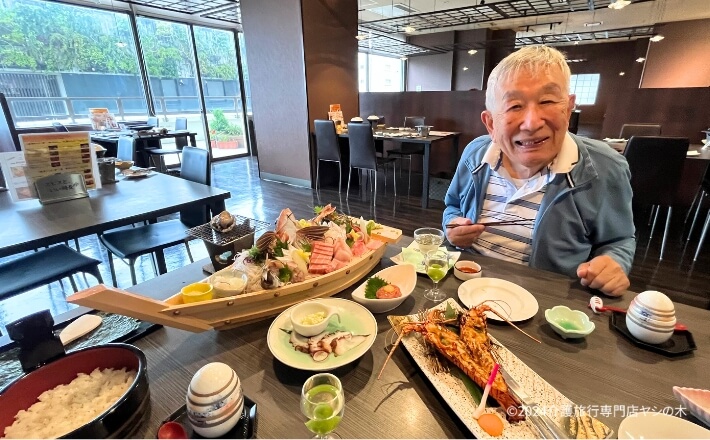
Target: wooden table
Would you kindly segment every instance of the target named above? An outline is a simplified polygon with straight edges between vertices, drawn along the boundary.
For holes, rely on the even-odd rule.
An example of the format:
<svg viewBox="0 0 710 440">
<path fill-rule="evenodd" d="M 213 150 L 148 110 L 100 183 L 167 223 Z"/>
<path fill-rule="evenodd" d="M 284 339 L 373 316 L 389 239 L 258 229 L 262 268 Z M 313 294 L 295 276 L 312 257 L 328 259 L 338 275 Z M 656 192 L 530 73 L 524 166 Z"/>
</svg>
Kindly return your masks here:
<svg viewBox="0 0 710 440">
<path fill-rule="evenodd" d="M 441 136 L 430 135 L 426 137 L 419 137 L 415 138 L 407 137 L 395 137 L 382 135 L 375 133 L 375 140 L 386 140 L 401 144 L 402 143 L 408 143 L 421 144 L 424 148 L 422 189 L 421 204 L 422 208 L 428 208 L 430 178 L 429 173 L 429 164 L 432 145 L 438 143 L 451 140 L 450 161 L 450 168 L 452 172 L 455 171 L 458 164 L 458 151 L 460 132 L 449 132 L 445 135 Z M 343 133 L 338 136 L 344 138 L 349 138 L 348 133 Z M 389 131 L 385 130 L 384 133 L 391 133 L 394 131 Z"/>
<path fill-rule="evenodd" d="M 165 139 L 171 139 L 181 137 L 189 137 L 191 146 L 197 147 L 196 138 L 197 133 L 182 130 L 170 131 L 164 134 L 154 134 L 140 135 L 133 131 L 111 132 L 91 132 L 91 140 L 98 143 L 107 148 L 106 157 L 115 157 L 117 152 L 117 145 L 118 141 L 121 136 L 130 136 L 134 138 L 136 143 L 136 152 L 140 154 L 135 158 L 139 159 L 136 165 L 141 166 L 149 166 L 150 162 L 146 150 L 150 148 L 160 148 L 160 140 Z"/>
<path fill-rule="evenodd" d="M 678 407 L 671 390 L 673 385 L 707 388 L 707 367 L 710 363 L 708 344 L 710 340 L 709 311 L 676 304 L 678 320 L 689 326 L 699 347 L 692 355 L 671 358 L 641 349 L 610 328 L 608 315 L 592 315 L 586 307 L 592 293 L 566 277 L 488 258 L 476 256 L 483 269 L 483 276 L 506 279 L 527 289 L 537 298 L 540 308 L 535 317 L 519 325 L 542 341 L 539 345 L 507 325 L 490 324 L 489 332 L 557 389 L 579 405 L 627 405 L 646 406 L 651 408 Z M 299 409 L 300 390 L 303 383 L 312 373 L 293 369 L 274 359 L 267 346 L 266 335 L 272 319 L 266 320 L 229 331 L 194 334 L 170 328 L 162 328 L 135 343 L 147 356 L 151 395 L 150 419 L 140 427 L 137 436 L 152 437 L 163 419 L 184 404 L 184 396 L 192 375 L 207 362 L 222 361 L 232 366 L 241 378 L 245 394 L 258 404 L 258 421 L 256 435 L 261 438 L 279 438 L 310 437 Z M 399 307 L 389 313 L 375 315 L 378 323 L 378 335 L 372 348 L 358 361 L 333 371 L 341 380 L 345 389 L 346 407 L 344 419 L 337 431 L 344 438 L 464 438 L 472 435 L 429 383 L 403 347 L 399 348 L 379 381 L 376 377 L 387 355 L 386 347 L 393 340 L 386 314 L 410 314 L 434 304 L 423 299 L 423 291 L 432 284 L 428 278 L 420 276 L 415 292 Z M 567 343 L 554 333 L 544 319 L 544 310 L 559 304 L 588 312 L 597 329 L 585 339 Z M 181 286 L 206 276 L 200 270 L 203 261 L 191 265 L 133 287 L 131 291 L 163 299 L 178 291 Z M 448 296 L 455 298 L 460 282 L 450 274 L 440 284 Z M 626 307 L 634 295 L 628 291 L 623 299 L 605 299 L 606 303 Z M 399 252 L 399 247 L 391 246 L 376 271 L 391 264 L 389 257 Z M 616 431 L 623 416 L 599 417 Z M 351 288 L 336 296 L 350 298 Z M 399 244 L 406 244 L 412 238 L 406 238 Z"/>
<path fill-rule="evenodd" d="M 152 221 L 158 217 L 174 213 L 192 206 L 209 206 L 214 215 L 225 209 L 225 201 L 231 194 L 227 191 L 167 175 L 155 173 L 148 177 L 137 179 L 122 178 L 117 183 L 105 185 L 100 189 L 89 191 L 90 197 L 46 205 L 42 205 L 36 200 L 13 203 L 8 193 L 0 193 L 0 257 L 38 248 L 146 220 Z M 162 253 L 158 253 L 158 263 L 163 274 L 166 270 Z"/>
</svg>

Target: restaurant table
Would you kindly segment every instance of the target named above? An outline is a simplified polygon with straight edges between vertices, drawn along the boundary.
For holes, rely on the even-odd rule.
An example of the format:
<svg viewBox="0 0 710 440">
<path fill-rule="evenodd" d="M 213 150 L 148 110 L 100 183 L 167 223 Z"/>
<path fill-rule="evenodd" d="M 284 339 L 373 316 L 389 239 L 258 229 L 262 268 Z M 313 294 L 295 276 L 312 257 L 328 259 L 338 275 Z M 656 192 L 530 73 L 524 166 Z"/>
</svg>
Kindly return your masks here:
<svg viewBox="0 0 710 440">
<path fill-rule="evenodd" d="M 577 404 L 585 407 L 610 408 L 611 416 L 596 416 L 617 432 L 623 416 L 613 408 L 649 407 L 653 410 L 679 406 L 672 393 L 672 385 L 707 388 L 707 367 L 709 363 L 710 311 L 676 303 L 677 319 L 688 326 L 699 348 L 691 354 L 674 358 L 651 352 L 637 346 L 609 327 L 609 314 L 594 315 L 586 306 L 594 292 L 583 287 L 575 280 L 556 274 L 480 256 L 474 256 L 483 269 L 483 276 L 508 280 L 528 290 L 538 299 L 539 310 L 533 318 L 517 325 L 543 342 L 537 344 L 510 326 L 489 321 L 489 332 L 544 379 Z M 299 409 L 301 385 L 313 372 L 296 370 L 275 359 L 267 346 L 266 335 L 273 319 L 268 319 L 223 332 L 212 331 L 197 334 L 164 327 L 135 342 L 146 353 L 151 394 L 150 415 L 135 434 L 140 437 L 153 437 L 162 421 L 185 403 L 185 394 L 191 378 L 198 369 L 210 362 L 226 362 L 239 374 L 245 394 L 257 404 L 257 438 L 310 438 Z M 431 286 L 431 280 L 420 275 L 414 292 L 396 310 L 376 315 L 378 334 L 372 348 L 357 361 L 331 371 L 342 380 L 345 393 L 345 414 L 337 432 L 344 438 L 470 438 L 471 434 L 429 382 L 403 346 L 398 347 L 379 381 L 377 376 L 394 336 L 386 316 L 410 314 L 435 305 L 423 298 L 423 291 Z M 597 328 L 582 340 L 564 340 L 554 333 L 543 317 L 545 309 L 562 304 L 587 313 Z M 184 285 L 205 278 L 200 261 L 133 287 L 129 291 L 160 299 L 173 295 Z M 451 273 L 439 284 L 449 298 L 456 298 L 460 281 Z M 390 245 L 375 272 L 392 264 L 390 258 L 412 239 L 407 237 L 398 245 Z M 635 294 L 627 291 L 623 298 L 605 298 L 605 303 L 625 308 Z M 335 296 L 348 299 L 358 283 Z M 470 259 L 475 255 L 463 253 L 462 259 Z"/>
<path fill-rule="evenodd" d="M 423 166 L 422 193 L 421 204 L 422 208 L 428 208 L 430 178 L 429 173 L 429 164 L 432 145 L 438 143 L 451 140 L 450 163 L 451 172 L 455 172 L 458 162 L 458 151 L 460 132 L 444 132 L 447 134 L 439 136 L 431 135 L 424 137 L 396 137 L 384 135 L 380 133 L 397 133 L 392 130 L 377 131 L 374 136 L 376 140 L 386 140 L 398 143 L 407 143 L 420 144 L 424 146 Z M 342 138 L 349 138 L 348 133 L 345 132 L 338 135 Z"/>
<path fill-rule="evenodd" d="M 156 144 L 155 148 L 159 148 L 159 142 L 163 139 L 169 139 L 181 137 L 189 137 L 191 146 L 197 147 L 196 138 L 197 133 L 182 130 L 170 131 L 166 133 L 144 134 L 140 134 L 134 131 L 117 131 L 119 132 L 105 131 L 91 132 L 91 140 L 98 143 L 107 148 L 106 157 L 116 157 L 118 139 L 122 136 L 130 136 L 134 138 L 136 143 L 136 152 L 140 154 L 136 157 L 138 166 L 149 166 L 150 162 L 146 151 L 151 143 Z"/>
<path fill-rule="evenodd" d="M 208 206 L 214 216 L 225 209 L 225 199 L 230 197 L 229 191 L 154 172 L 149 177 L 137 178 L 120 178 L 116 183 L 104 185 L 101 189 L 89 191 L 89 197 L 43 205 L 37 200 L 22 201 L 13 203 L 8 193 L 0 193 L 0 257 L 38 248 L 142 221 L 153 221 L 158 217 L 178 212 L 183 209 L 196 206 Z M 162 252 L 157 252 L 160 273 L 166 273 L 165 263 Z"/>
</svg>

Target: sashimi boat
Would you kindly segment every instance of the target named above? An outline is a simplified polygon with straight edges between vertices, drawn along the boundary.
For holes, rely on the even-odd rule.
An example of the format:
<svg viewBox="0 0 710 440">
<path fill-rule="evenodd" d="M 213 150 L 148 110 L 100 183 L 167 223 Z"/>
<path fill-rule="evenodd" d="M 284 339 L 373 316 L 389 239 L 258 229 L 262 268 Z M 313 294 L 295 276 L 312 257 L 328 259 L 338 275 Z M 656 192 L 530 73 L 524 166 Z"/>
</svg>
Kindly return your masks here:
<svg viewBox="0 0 710 440">
<path fill-rule="evenodd" d="M 180 292 L 162 301 L 131 293 L 124 290 L 104 285 L 98 285 L 67 297 L 68 302 L 107 312 L 116 313 L 159 324 L 195 332 L 210 330 L 225 330 L 277 315 L 293 305 L 305 300 L 331 296 L 358 282 L 378 264 L 386 249 L 386 243 L 396 243 L 402 235 L 401 230 L 339 214 L 328 204 L 312 220 L 296 220 L 289 209 L 283 209 L 275 230 L 264 233 L 252 248 L 237 255 L 233 265 L 214 274 L 212 279 L 236 269 L 248 275 L 246 293 L 198 302 L 185 303 Z M 223 212 L 221 222 L 217 215 L 212 223 L 224 226 L 226 217 Z"/>
</svg>

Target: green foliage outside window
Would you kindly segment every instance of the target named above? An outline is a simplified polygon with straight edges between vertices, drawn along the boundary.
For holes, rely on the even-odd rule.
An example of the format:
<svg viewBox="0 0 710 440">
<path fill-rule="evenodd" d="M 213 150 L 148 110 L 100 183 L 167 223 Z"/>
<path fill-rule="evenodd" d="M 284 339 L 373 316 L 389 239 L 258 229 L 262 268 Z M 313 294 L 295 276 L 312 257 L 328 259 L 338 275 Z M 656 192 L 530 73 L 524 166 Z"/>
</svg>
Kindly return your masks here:
<svg viewBox="0 0 710 440">
<path fill-rule="evenodd" d="M 241 126 L 228 121 L 222 110 L 218 109 L 212 111 L 213 119 L 209 122 L 210 130 L 210 134 L 211 138 L 217 141 L 227 141 L 243 135 L 243 130 Z"/>
</svg>

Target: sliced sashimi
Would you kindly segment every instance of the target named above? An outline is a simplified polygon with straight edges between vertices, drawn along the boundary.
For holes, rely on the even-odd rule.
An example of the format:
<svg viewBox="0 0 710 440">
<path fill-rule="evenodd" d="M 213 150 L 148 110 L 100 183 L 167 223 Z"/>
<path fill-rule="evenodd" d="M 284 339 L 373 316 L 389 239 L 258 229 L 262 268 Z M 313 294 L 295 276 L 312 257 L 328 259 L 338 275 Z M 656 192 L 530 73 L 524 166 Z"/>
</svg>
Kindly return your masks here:
<svg viewBox="0 0 710 440">
<path fill-rule="evenodd" d="M 352 251 L 353 255 L 357 257 L 358 257 L 364 254 L 367 250 L 366 246 L 365 245 L 362 241 L 357 241 L 353 244 Z"/>
</svg>

